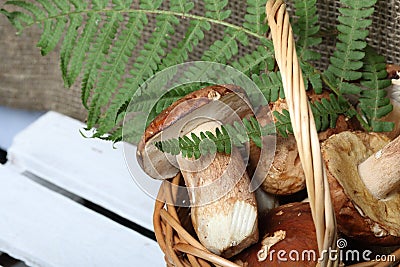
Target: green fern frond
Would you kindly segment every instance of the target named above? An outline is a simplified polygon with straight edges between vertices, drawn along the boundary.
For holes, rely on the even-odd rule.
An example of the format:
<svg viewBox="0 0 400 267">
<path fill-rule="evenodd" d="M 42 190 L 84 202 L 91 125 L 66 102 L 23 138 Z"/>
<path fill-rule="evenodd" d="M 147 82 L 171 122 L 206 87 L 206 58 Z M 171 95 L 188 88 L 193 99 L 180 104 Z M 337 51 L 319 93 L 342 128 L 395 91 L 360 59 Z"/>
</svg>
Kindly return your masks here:
<svg viewBox="0 0 400 267">
<path fill-rule="evenodd" d="M 292 134 L 293 133 L 293 129 L 291 123 L 290 114 L 288 110 L 282 110 L 282 112 L 274 111 L 272 113 L 276 120 L 275 125 L 277 132 L 284 137 L 288 137 L 288 134 Z"/>
<path fill-rule="evenodd" d="M 361 92 L 361 88 L 354 84 L 349 82 L 357 80 L 361 78 L 362 74 L 360 70 L 363 65 L 362 60 L 365 54 L 363 50 L 366 46 L 365 38 L 368 36 L 369 31 L 366 28 L 373 22 L 368 18 L 374 11 L 374 5 L 377 0 L 341 0 L 341 3 L 346 6 L 338 9 L 341 14 L 338 18 L 340 24 L 336 27 L 340 33 L 338 36 L 338 42 L 334 53 L 329 60 L 331 64 L 328 68 L 329 76 L 333 78 L 332 82 L 337 87 L 339 92 L 343 94 L 358 94 Z"/>
<path fill-rule="evenodd" d="M 174 31 L 173 25 L 179 22 L 176 17 L 171 16 L 159 15 L 157 18 L 157 27 L 149 41 L 145 46 L 143 50 L 141 50 L 138 57 L 133 65 L 134 68 L 130 71 L 131 77 L 128 78 L 119 90 L 117 95 L 114 97 L 101 122 L 100 127 L 98 127 L 98 131 L 105 133 L 112 129 L 116 117 L 121 106 L 125 103 L 126 99 L 130 99 L 134 94 L 136 90 L 131 88 L 137 88 L 148 78 L 153 75 L 161 61 L 161 57 L 164 56 L 167 45 L 168 36 L 172 35 Z"/>
<path fill-rule="evenodd" d="M 162 63 L 160 67 L 160 71 L 166 68 L 185 61 L 188 59 L 188 53 L 193 52 L 193 47 L 197 46 L 200 41 L 204 39 L 204 32 L 210 30 L 211 26 L 209 22 L 205 21 L 195 20 L 191 20 L 190 25 L 187 31 L 186 31 L 184 39 L 178 43 L 179 44 L 170 51 L 166 56 L 166 57 L 162 59 Z"/>
<path fill-rule="evenodd" d="M 107 105 L 117 87 L 120 80 L 125 70 L 126 65 L 134 47 L 135 47 L 141 35 L 140 33 L 147 21 L 146 15 L 142 14 L 138 15 L 133 15 L 131 14 L 125 28 L 118 37 L 117 41 L 114 44 L 110 55 L 107 59 L 107 65 L 103 67 L 103 70 L 97 83 L 91 103 L 88 116 L 87 123 L 88 128 L 92 128 L 99 120 L 101 112 L 101 108 Z M 115 109 L 114 113 L 116 113 L 119 108 L 123 103 L 122 103 Z M 111 124 L 115 119 L 115 114 L 111 122 L 107 122 Z M 107 109 L 109 113 L 114 110 Z M 111 128 L 106 127 L 108 131 Z"/>
<path fill-rule="evenodd" d="M 81 85 L 82 91 L 82 102 L 85 107 L 88 108 L 87 103 L 93 88 L 94 88 L 97 76 L 102 67 L 102 62 L 106 62 L 106 56 L 110 48 L 112 41 L 115 37 L 120 22 L 118 13 L 114 13 L 108 16 L 107 16 L 105 25 L 100 30 L 98 36 L 92 39 L 93 44 L 89 51 L 88 56 L 86 61 L 87 63 L 84 72 Z M 72 85 L 73 80 L 69 80 L 67 85 Z M 65 56 L 61 56 L 61 58 L 68 58 Z"/>
<path fill-rule="evenodd" d="M 7 10 L 1 9 L 0 10 L 0 14 L 1 14 L 5 15 L 10 22 L 17 30 L 17 34 L 20 34 L 23 29 L 27 27 L 27 25 L 30 25 L 34 23 L 34 19 L 33 17 L 23 12 L 18 11 L 8 12 Z"/>
<path fill-rule="evenodd" d="M 90 45 L 93 37 L 97 31 L 98 27 L 98 23 L 101 19 L 98 14 L 90 14 L 82 33 L 80 37 L 74 45 L 74 49 L 72 52 L 69 62 L 68 70 L 65 73 L 66 81 L 68 86 L 71 86 L 75 81 L 79 75 L 82 69 L 84 60 L 86 59 L 86 55 L 89 50 Z"/>
<path fill-rule="evenodd" d="M 320 28 L 318 24 L 318 17 L 316 4 L 316 0 L 294 0 L 295 12 L 295 16 L 298 17 L 297 22 L 292 24 L 294 33 L 298 36 L 297 46 L 298 50 L 298 56 L 304 60 L 319 60 L 321 56 L 318 52 L 310 50 L 310 47 L 314 47 L 318 45 L 322 42 L 322 37 L 315 37 L 318 33 Z"/>
<path fill-rule="evenodd" d="M 205 32 L 210 30 L 213 23 L 225 27 L 224 35 L 206 50 L 202 59 L 214 62 L 231 64 L 232 57 L 238 53 L 238 43 L 248 45 L 249 37 L 255 38 L 266 47 L 263 52 L 261 48 L 237 61 L 245 73 L 256 72 L 264 68 L 263 59 L 268 59 L 267 64 L 271 65 L 273 59 L 269 57 L 272 50 L 272 42 L 264 36 L 267 27 L 262 19 L 257 22 L 257 17 L 265 17 L 263 7 L 265 1 L 248 1 L 245 24 L 237 25 L 224 21 L 229 17 L 231 12 L 227 7 L 228 1 L 205 0 L 204 4 L 206 10 L 204 15 L 193 14 L 194 2 L 189 0 L 171 0 L 167 9 L 160 9 L 163 0 L 152 1 L 142 0 L 139 6 L 132 6 L 132 0 L 95 0 L 91 1 L 71 0 L 40 0 L 34 2 L 22 1 L 8 1 L 4 4 L 18 6 L 19 11 L 9 12 L 3 9 L 1 11 L 19 31 L 36 24 L 42 25 L 42 33 L 38 45 L 44 54 L 49 53 L 62 40 L 60 55 L 62 75 L 66 86 L 70 87 L 81 76 L 82 103 L 88 109 L 87 128 L 97 127 L 97 136 L 103 136 L 118 129 L 130 99 L 144 81 L 158 71 L 170 66 L 186 61 L 193 49 L 204 37 Z M 147 17 L 151 15 L 156 15 L 157 24 L 151 38 L 146 41 L 133 66 L 128 68 L 127 63 L 141 36 L 141 31 L 147 23 Z M 178 20 L 183 18 L 191 21 L 183 39 L 171 48 L 170 52 L 165 54 L 168 38 L 174 33 Z M 182 97 L 177 91 L 176 95 L 163 97 L 164 104 Z M 165 105 L 159 104 L 153 111 L 159 111 Z M 124 76 L 128 71 L 130 75 L 126 80 Z M 149 108 L 144 102 L 144 108 Z M 125 22 L 127 16 L 129 21 Z"/>
<path fill-rule="evenodd" d="M 78 36 L 78 31 L 75 30 L 81 26 L 83 22 L 83 16 L 79 14 L 75 14 L 70 16 L 70 25 L 67 30 L 65 34 L 60 53 L 60 61 L 61 71 L 64 82 L 67 87 L 70 87 L 74 81 L 69 80 L 68 74 L 69 64 L 74 48 L 75 43 Z"/>
<path fill-rule="evenodd" d="M 198 158 L 202 155 L 213 153 L 216 151 L 230 154 L 232 145 L 236 147 L 240 147 L 252 140 L 258 147 L 262 147 L 262 137 L 265 136 L 278 133 L 284 137 L 288 137 L 289 134 L 293 134 L 290 115 L 288 110 L 282 110 L 282 112 L 274 111 L 272 113 L 275 119 L 275 124 L 269 124 L 262 127 L 255 117 L 245 118 L 240 122 L 236 121 L 232 124 L 225 124 L 216 129 L 214 134 L 209 131 L 199 133 L 199 135 L 191 134 L 190 137 L 187 136 L 155 142 L 155 146 L 163 152 L 175 155 L 182 153 L 182 157 L 193 157 Z M 343 114 L 349 117 L 355 116 L 353 112 L 349 112 L 348 102 L 341 96 L 337 97 L 330 93 L 330 98 L 310 103 L 312 111 L 314 115 L 317 130 L 320 132 L 330 128 L 334 128 L 339 115 Z M 201 146 L 205 144 L 206 148 L 202 150 Z"/>
<path fill-rule="evenodd" d="M 245 18 L 245 21 L 243 25 L 246 28 L 260 35 L 263 35 L 267 33 L 268 27 L 267 23 L 264 23 L 265 19 L 266 19 L 265 10 L 266 0 L 248 0 L 247 3 L 247 7 L 246 9 L 247 13 L 244 18 Z"/>
<path fill-rule="evenodd" d="M 385 89 L 391 85 L 391 81 L 387 78 L 386 65 L 386 61 L 384 57 L 377 54 L 375 50 L 370 47 L 366 47 L 366 55 L 364 59 L 363 74 L 362 73 L 361 85 L 366 88 L 361 92 L 361 96 L 359 100 L 361 109 L 373 131 L 379 132 L 392 131 L 394 126 L 394 122 L 388 122 L 380 121 L 380 119 L 388 114 L 392 111 L 393 107 Z"/>
<path fill-rule="evenodd" d="M 188 58 L 188 53 L 193 52 L 193 47 L 197 45 L 200 41 L 204 39 L 204 31 L 210 31 L 211 27 L 210 23 L 206 21 L 195 20 L 191 20 L 188 28 L 182 40 L 163 58 L 159 68 L 161 70 L 179 63 L 185 62 Z M 194 7 L 194 3 L 183 0 L 170 0 L 170 9 L 175 12 L 179 12 L 185 14 L 191 11 Z"/>
<path fill-rule="evenodd" d="M 351 117 L 351 115 L 347 113 L 350 107 L 346 99 L 343 98 L 343 96 L 336 96 L 331 93 L 329 99 L 322 98 L 321 101 L 316 101 L 310 104 L 314 116 L 316 127 L 318 132 L 323 131 L 329 128 L 335 128 L 337 119 L 340 114 L 345 114 L 350 116 L 347 117 Z"/>
<path fill-rule="evenodd" d="M 321 94 L 322 92 L 323 87 L 322 82 L 322 78 L 319 72 L 313 67 L 309 64 L 301 62 L 300 63 L 304 80 L 306 90 L 308 90 L 310 85 L 316 94 Z"/>
<path fill-rule="evenodd" d="M 251 78 L 252 78 L 253 82 L 255 83 L 262 93 L 267 102 L 269 103 L 277 101 L 280 98 L 285 98 L 282 81 L 282 79 L 279 70 L 278 72 L 262 73 L 261 75 L 253 74 Z M 252 100 L 252 96 L 248 96 L 251 98 Z"/>
<path fill-rule="evenodd" d="M 275 64 L 273 48 L 269 48 L 265 46 L 258 46 L 257 49 L 248 54 L 245 55 L 236 61 L 232 63 L 232 66 L 243 73 L 249 75 L 253 73 L 257 74 L 263 71 L 268 70 L 272 70 Z"/>
<path fill-rule="evenodd" d="M 226 29 L 223 36 L 222 40 L 217 40 L 210 46 L 208 50 L 206 50 L 201 58 L 202 61 L 218 62 L 224 64 L 234 56 L 238 53 L 238 41 L 244 45 L 248 45 L 248 40 L 246 35 L 243 31 L 231 29 Z"/>
<path fill-rule="evenodd" d="M 57 12 L 57 9 L 52 4 L 49 0 L 37 0 L 37 2 L 41 4 L 44 9 L 48 14 L 48 16 L 55 16 Z"/>
<path fill-rule="evenodd" d="M 33 22 L 34 21 L 38 21 L 42 20 L 46 18 L 46 13 L 40 8 L 32 3 L 24 1 L 8 1 L 4 4 L 9 5 L 11 5 L 22 8 L 23 9 L 27 11 L 31 14 Z M 18 19 L 18 17 L 14 18 L 17 19 Z"/>
<path fill-rule="evenodd" d="M 188 68 L 187 73 L 171 76 L 167 83 L 170 88 L 180 83 L 185 83 L 167 93 L 161 90 L 150 91 L 142 84 L 157 72 L 171 66 L 187 61 L 196 46 L 203 40 L 206 33 L 216 24 L 224 29 L 222 36 L 209 46 L 201 56 L 201 60 L 215 62 L 230 65 L 249 76 L 260 88 L 268 103 L 284 97 L 280 75 L 272 71 L 275 66 L 272 43 L 265 35 L 268 27 L 264 22 L 265 16 L 264 8 L 266 0 L 247 0 L 243 23 L 235 24 L 226 20 L 232 12 L 228 8 L 228 1 L 204 0 L 205 13 L 200 15 L 194 11 L 195 2 L 190 0 L 172 0 L 163 4 L 163 0 L 140 0 L 140 5 L 133 5 L 131 0 L 50 0 L 22 1 L 7 1 L 4 5 L 15 5 L 18 11 L 11 12 L 1 9 L 0 13 L 6 16 L 19 31 L 36 24 L 41 26 L 42 34 L 37 45 L 41 48 L 42 54 L 48 54 L 62 41 L 60 54 L 62 75 L 66 86 L 70 86 L 81 78 L 82 103 L 88 109 L 87 128 L 97 127 L 94 137 L 113 140 L 121 140 L 122 132 L 122 123 L 125 113 L 132 111 L 148 111 L 150 116 L 140 119 L 150 120 L 172 103 L 190 92 L 204 86 L 184 84 L 190 82 L 203 80 L 205 74 L 210 75 L 207 69 Z M 332 64 L 323 79 L 328 82 L 333 81 L 332 85 L 328 84 L 334 91 L 338 88 L 339 94 L 359 92 L 359 88 L 354 89 L 354 81 L 362 77 L 364 85 L 371 88 L 362 93 L 360 102 L 365 101 L 360 106 L 369 104 L 375 99 L 376 114 L 369 115 L 366 111 L 362 110 L 372 126 L 388 109 L 382 93 L 373 85 L 368 84 L 381 79 L 379 71 L 362 68 L 364 53 L 366 28 L 371 23 L 367 18 L 373 11 L 372 5 L 377 1 L 359 1 L 341 0 L 346 7 L 340 9 L 339 41 L 336 46 L 335 54 L 331 58 Z M 299 39 L 300 62 L 307 87 L 311 87 L 318 93 L 322 91 L 321 75 L 315 68 L 303 61 L 319 57 L 311 49 L 321 41 L 316 35 L 319 29 L 314 0 L 295 0 L 298 22 L 293 26 Z M 320 130 L 333 125 L 334 118 L 340 112 L 354 115 L 354 107 L 345 112 L 346 106 L 340 97 L 316 103 L 313 109 Z M 142 31 L 147 24 L 149 15 L 155 17 L 156 25 L 149 39 L 146 40 L 140 51 L 135 51 L 138 56 L 132 59 L 132 55 L 143 35 Z M 277 131 L 283 136 L 291 132 L 290 117 L 287 111 L 274 114 L 277 121 Z M 181 40 L 175 43 L 169 41 L 181 20 L 189 20 L 189 26 Z M 233 58 L 238 55 L 240 45 L 245 47 L 254 42 L 260 45 L 254 50 L 233 62 Z M 123 135 L 136 140 L 145 130 L 133 127 Z M 217 131 L 214 139 L 218 140 L 231 131 L 230 125 Z M 229 150 L 227 141 L 214 144 L 217 149 Z M 250 138 L 259 143 L 260 133 L 254 132 Z M 243 134 L 243 129 L 234 124 L 235 134 Z M 141 96 L 133 100 L 134 108 L 129 106 L 132 96 Z M 193 150 L 191 156 L 202 154 L 201 150 Z M 235 80 L 231 77 L 223 77 L 226 83 Z M 188 147 L 192 145 L 188 140 L 184 140 L 183 146 Z M 130 60 L 134 60 L 134 65 L 127 65 Z M 242 124 L 252 124 L 251 120 Z M 236 139 L 228 141 L 234 143 Z"/>
<path fill-rule="evenodd" d="M 231 12 L 230 10 L 224 10 L 228 3 L 228 0 L 219 1 L 217 0 L 205 0 L 205 7 L 206 11 L 205 16 L 211 18 L 216 19 L 222 21 L 226 19 L 230 16 Z"/>
<path fill-rule="evenodd" d="M 182 157 L 193 158 L 198 159 L 201 155 L 205 155 L 217 152 L 222 153 L 231 154 L 232 145 L 237 147 L 241 147 L 250 140 L 254 141 L 255 144 L 260 147 L 262 146 L 262 141 L 261 137 L 268 135 L 275 134 L 275 129 L 269 125 L 261 127 L 258 121 L 253 116 L 249 119 L 244 118 L 240 123 L 236 121 L 231 125 L 223 125 L 219 128 L 215 129 L 215 133 L 209 132 L 211 131 L 202 132 L 198 135 L 191 133 L 190 137 L 186 136 L 155 142 L 155 146 L 163 152 L 175 155 L 182 154 Z"/>
</svg>

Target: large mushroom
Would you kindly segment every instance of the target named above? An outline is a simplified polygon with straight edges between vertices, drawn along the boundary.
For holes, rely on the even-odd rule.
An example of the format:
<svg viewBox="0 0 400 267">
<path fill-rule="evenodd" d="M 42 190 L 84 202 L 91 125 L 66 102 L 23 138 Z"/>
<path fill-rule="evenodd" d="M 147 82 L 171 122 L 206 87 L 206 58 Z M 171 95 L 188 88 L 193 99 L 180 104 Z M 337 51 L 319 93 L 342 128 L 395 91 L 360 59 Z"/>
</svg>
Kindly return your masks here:
<svg viewBox="0 0 400 267">
<path fill-rule="evenodd" d="M 259 225 L 260 233 L 260 242 L 248 248 L 232 259 L 239 265 L 245 267 L 270 267 L 279 266 L 283 267 L 300 266 L 308 267 L 316 266 L 318 255 L 318 246 L 316 240 L 315 226 L 311 215 L 311 211 L 309 203 L 292 203 L 280 206 L 261 216 Z"/>
<path fill-rule="evenodd" d="M 390 143 L 388 138 L 384 134 L 346 131 L 332 136 L 322 143 L 322 152 L 327 170 L 327 174 L 330 185 L 331 196 L 336 216 L 339 231 L 348 236 L 367 244 L 388 246 L 393 245 L 400 245 L 400 156 L 400 136 Z"/>
<path fill-rule="evenodd" d="M 194 92 L 175 102 L 154 119 L 152 123 L 148 126 L 142 139 L 138 146 L 137 158 L 144 171 L 152 177 L 158 179 L 171 178 L 181 170 L 189 195 L 191 208 L 191 217 L 194 228 L 201 243 L 208 249 L 214 253 L 225 257 L 229 257 L 238 253 L 258 240 L 257 213 L 257 205 L 254 193 L 249 191 L 250 180 L 247 174 L 244 161 L 240 153 L 236 148 L 232 148 L 231 155 L 217 152 L 213 155 L 202 155 L 199 159 L 191 158 L 185 158 L 181 155 L 176 156 L 166 155 L 155 147 L 154 142 L 173 137 L 188 135 L 202 131 L 208 131 L 212 132 L 222 124 L 229 123 L 242 118 L 252 110 L 242 89 L 231 85 L 216 86 L 207 87 Z"/>
<path fill-rule="evenodd" d="M 232 85 L 226 85 L 222 86 L 217 85 L 206 87 L 200 90 L 195 91 L 176 101 L 171 105 L 160 113 L 149 125 L 146 129 L 142 138 L 138 145 L 137 154 L 137 159 L 139 164 L 148 175 L 156 179 L 166 179 L 174 177 L 180 170 L 175 157 L 171 157 L 157 149 L 154 143 L 158 141 L 174 138 L 187 134 L 193 129 L 204 122 L 210 121 L 210 117 L 218 118 L 220 121 L 225 123 L 243 117 L 251 112 L 245 93 L 242 88 Z M 226 108 L 229 107 L 229 112 Z"/>
</svg>

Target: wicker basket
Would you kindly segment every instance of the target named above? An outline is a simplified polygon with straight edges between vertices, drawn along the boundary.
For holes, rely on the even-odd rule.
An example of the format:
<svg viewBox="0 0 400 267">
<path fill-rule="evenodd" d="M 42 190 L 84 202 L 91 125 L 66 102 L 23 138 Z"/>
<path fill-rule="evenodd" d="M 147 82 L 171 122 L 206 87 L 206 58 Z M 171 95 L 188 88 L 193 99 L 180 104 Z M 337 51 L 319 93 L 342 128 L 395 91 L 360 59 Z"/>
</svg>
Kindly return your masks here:
<svg viewBox="0 0 400 267">
<path fill-rule="evenodd" d="M 337 238 L 335 217 L 330 197 L 329 187 L 321 156 L 320 145 L 312 113 L 308 103 L 302 75 L 297 57 L 293 35 L 286 7 L 282 0 L 269 0 L 266 9 L 267 16 L 275 51 L 276 59 L 281 72 L 285 95 L 291 117 L 294 135 L 297 143 L 300 158 L 306 177 L 306 184 L 313 220 L 315 225 L 318 247 L 319 251 L 337 250 Z M 167 266 L 236 266 L 240 266 L 210 252 L 193 237 L 187 230 L 188 223 L 183 221 L 188 214 L 181 216 L 182 209 L 166 203 L 173 203 L 175 195 L 172 189 L 173 185 L 179 185 L 182 176 L 179 174 L 170 181 L 164 181 L 160 189 L 155 206 L 153 221 L 157 240 L 164 254 Z M 316 266 L 339 266 L 339 260 L 333 261 L 327 257 L 322 260 Z M 390 266 L 384 263 L 378 264 L 369 262 L 353 265 L 357 266 Z"/>
</svg>

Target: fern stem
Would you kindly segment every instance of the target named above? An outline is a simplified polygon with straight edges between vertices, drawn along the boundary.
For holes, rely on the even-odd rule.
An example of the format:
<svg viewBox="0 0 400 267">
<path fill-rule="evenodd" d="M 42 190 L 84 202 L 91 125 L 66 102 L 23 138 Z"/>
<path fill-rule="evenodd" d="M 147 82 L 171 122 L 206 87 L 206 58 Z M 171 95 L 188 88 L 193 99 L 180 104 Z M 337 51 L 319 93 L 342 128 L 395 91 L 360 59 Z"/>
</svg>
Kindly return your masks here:
<svg viewBox="0 0 400 267">
<path fill-rule="evenodd" d="M 331 90 L 338 96 L 342 95 L 338 89 L 331 83 L 324 73 L 316 69 L 321 76 L 321 77 L 323 81 L 329 88 Z"/>
<path fill-rule="evenodd" d="M 210 23 L 217 24 L 243 32 L 249 35 L 259 39 L 263 39 L 267 42 L 273 43 L 263 35 L 259 34 L 240 26 L 221 20 L 211 18 L 203 16 L 185 13 L 166 10 L 154 10 L 132 9 L 125 9 L 117 10 L 103 9 L 97 10 L 87 9 L 83 9 L 85 10 L 72 11 L 65 13 L 60 14 L 39 19 L 26 24 L 26 28 L 31 26 L 34 24 L 39 24 L 47 21 L 52 20 L 59 18 L 69 17 L 75 14 L 97 14 L 114 13 L 116 12 L 122 14 L 126 13 L 149 14 L 160 14 L 178 17 L 184 18 L 188 18 L 201 21 L 206 21 Z"/>
</svg>

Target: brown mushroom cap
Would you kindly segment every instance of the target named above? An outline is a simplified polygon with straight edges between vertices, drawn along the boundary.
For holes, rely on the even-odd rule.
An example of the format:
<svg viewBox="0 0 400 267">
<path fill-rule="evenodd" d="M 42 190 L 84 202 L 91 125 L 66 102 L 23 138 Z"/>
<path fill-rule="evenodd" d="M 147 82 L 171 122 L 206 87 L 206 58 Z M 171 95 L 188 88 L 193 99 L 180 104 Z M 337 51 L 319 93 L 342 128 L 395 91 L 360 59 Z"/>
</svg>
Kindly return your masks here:
<svg viewBox="0 0 400 267">
<path fill-rule="evenodd" d="M 400 67 L 400 66 L 392 64 L 387 64 L 386 66 L 386 70 L 388 74 L 388 78 L 391 79 L 399 79 Z"/>
<path fill-rule="evenodd" d="M 276 266 L 315 266 L 318 258 L 318 247 L 316 239 L 315 227 L 312 218 L 309 203 L 292 203 L 280 206 L 272 210 L 259 219 L 260 238 L 260 242 L 248 248 L 234 258 L 233 261 L 244 267 L 257 266 L 273 267 Z M 274 241 L 269 249 L 269 252 L 265 260 L 260 261 L 257 255 L 262 248 L 263 241 L 268 242 L 267 238 L 282 233 L 278 231 L 284 231 L 284 236 Z M 278 254 L 282 249 L 281 258 L 287 259 L 287 261 L 278 260 Z M 297 256 L 296 252 L 300 253 Z"/>
<path fill-rule="evenodd" d="M 276 145 L 275 156 L 271 166 L 264 162 L 268 161 L 265 155 L 260 155 L 260 150 L 252 141 L 250 145 L 249 173 L 251 177 L 254 173 L 256 179 L 263 180 L 262 189 L 269 193 L 280 195 L 288 195 L 296 193 L 305 188 L 305 177 L 300 160 L 295 138 L 292 134 L 287 137 L 276 136 Z M 357 129 L 356 125 L 346 119 L 344 115 L 339 115 L 336 124 L 336 128 L 330 128 L 318 134 L 320 141 L 326 140 L 329 136 L 350 129 Z M 285 99 L 280 99 L 270 105 L 271 111 L 277 111 L 281 113 L 283 109 L 288 109 Z M 325 92 L 322 94 L 315 94 L 308 92 L 308 96 L 311 102 L 319 100 L 323 98 L 329 98 L 329 93 Z M 263 121 L 263 114 L 267 114 L 267 110 L 261 108 L 256 115 L 263 127 L 268 122 L 269 116 Z"/>
<path fill-rule="evenodd" d="M 400 244 L 400 193 L 384 201 L 377 200 L 368 190 L 360 178 L 358 172 L 358 165 L 387 144 L 389 140 L 385 135 L 376 133 L 352 132 L 343 132 L 332 136 L 322 144 L 322 153 L 327 169 L 327 174 L 330 187 L 331 196 L 336 216 L 339 231 L 348 236 L 366 243 L 373 245 L 385 245 L 387 246 Z"/>
<path fill-rule="evenodd" d="M 139 164 L 146 173 L 150 176 L 157 179 L 166 179 L 175 176 L 178 172 L 177 164 L 172 157 L 168 159 L 165 154 L 157 149 L 153 143 L 162 139 L 175 138 L 184 135 L 192 128 L 196 127 L 200 124 L 210 120 L 203 115 L 208 113 L 213 116 L 221 110 L 221 104 L 217 105 L 211 105 L 219 101 L 224 103 L 232 109 L 229 113 L 221 114 L 219 121 L 226 123 L 238 116 L 242 117 L 250 112 L 250 105 L 243 89 L 234 85 L 212 85 L 193 92 L 178 100 L 164 110 L 150 123 L 137 147 L 137 159 Z M 203 118 L 198 119 L 194 122 L 191 121 L 198 115 Z M 185 132 L 180 131 L 186 124 Z M 191 123 L 190 127 L 186 126 Z"/>
</svg>

